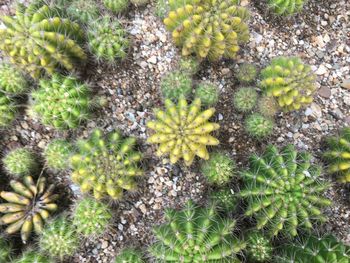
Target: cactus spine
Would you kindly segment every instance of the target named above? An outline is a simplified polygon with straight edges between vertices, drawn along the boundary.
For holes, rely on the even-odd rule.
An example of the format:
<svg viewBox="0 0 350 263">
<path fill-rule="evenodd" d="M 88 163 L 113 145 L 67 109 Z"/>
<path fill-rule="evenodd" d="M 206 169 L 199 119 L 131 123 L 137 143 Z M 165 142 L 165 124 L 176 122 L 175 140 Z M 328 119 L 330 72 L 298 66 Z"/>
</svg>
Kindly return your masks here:
<svg viewBox="0 0 350 263">
<path fill-rule="evenodd" d="M 140 252 L 134 249 L 129 248 L 121 251 L 121 252 L 116 258 L 114 263 L 144 263 L 143 259 L 142 261 L 142 256 Z"/>
<path fill-rule="evenodd" d="M 13 263 L 54 263 L 52 260 L 45 256 L 37 252 L 33 251 L 27 251 L 19 258 L 13 261 Z"/>
<path fill-rule="evenodd" d="M 50 168 L 56 170 L 60 170 L 67 169 L 69 166 L 69 159 L 73 152 L 73 148 L 71 144 L 68 142 L 64 140 L 60 139 L 56 139 L 54 140 L 48 144 L 43 154 L 46 162 L 46 165 Z"/>
<path fill-rule="evenodd" d="M 26 79 L 21 72 L 18 71 L 12 66 L 10 64 L 0 63 L 0 91 L 4 92 L 6 94 L 15 94 L 13 95 L 21 94 L 25 93 L 28 89 L 29 85 Z"/>
<path fill-rule="evenodd" d="M 38 164 L 36 158 L 36 157 L 33 153 L 33 152 L 26 148 L 17 148 L 17 149 L 10 151 L 3 159 L 3 163 L 5 168 L 8 173 L 12 175 L 17 177 L 25 175 L 29 175 L 34 172 L 38 169 Z"/>
<path fill-rule="evenodd" d="M 232 189 L 228 188 L 224 188 L 219 190 L 211 192 L 210 196 L 210 200 L 216 204 L 219 211 L 224 211 L 222 212 L 228 213 L 232 212 L 236 209 L 238 202 L 237 197 L 234 193 Z"/>
<path fill-rule="evenodd" d="M 246 236 L 247 246 L 246 248 L 248 257 L 250 260 L 250 262 L 270 262 L 272 255 L 273 249 L 270 240 L 258 231 L 250 231 L 252 232 L 248 232 Z"/>
</svg>

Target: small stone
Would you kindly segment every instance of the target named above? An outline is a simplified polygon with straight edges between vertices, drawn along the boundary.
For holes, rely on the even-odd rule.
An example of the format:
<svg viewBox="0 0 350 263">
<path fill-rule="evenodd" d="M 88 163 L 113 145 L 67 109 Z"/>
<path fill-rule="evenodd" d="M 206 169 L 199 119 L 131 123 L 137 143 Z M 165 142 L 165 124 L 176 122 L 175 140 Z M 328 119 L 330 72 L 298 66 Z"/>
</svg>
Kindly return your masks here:
<svg viewBox="0 0 350 263">
<path fill-rule="evenodd" d="M 146 61 L 153 64 L 155 64 L 157 63 L 157 57 L 153 55 L 154 56 L 152 56 Z"/>
<path fill-rule="evenodd" d="M 142 213 L 145 214 L 147 213 L 147 209 L 145 205 L 146 204 L 141 204 L 139 207 Z"/>
<path fill-rule="evenodd" d="M 103 241 L 101 247 L 103 249 L 104 249 L 108 247 L 108 242 L 107 241 Z"/>
<path fill-rule="evenodd" d="M 347 79 L 346 81 L 345 79 L 341 85 L 341 87 L 345 88 L 346 89 L 350 89 L 350 79 Z"/>
<path fill-rule="evenodd" d="M 318 93 L 321 97 L 326 98 L 327 98 L 327 99 L 331 97 L 332 93 L 331 94 L 331 89 L 328 87 L 321 87 L 318 91 Z"/>
<path fill-rule="evenodd" d="M 322 64 L 323 65 L 320 65 L 316 72 L 317 75 L 323 75 L 327 73 L 328 71 L 326 67 Z"/>
<path fill-rule="evenodd" d="M 220 112 L 218 115 L 218 119 L 219 121 L 223 120 L 223 116 Z"/>
</svg>

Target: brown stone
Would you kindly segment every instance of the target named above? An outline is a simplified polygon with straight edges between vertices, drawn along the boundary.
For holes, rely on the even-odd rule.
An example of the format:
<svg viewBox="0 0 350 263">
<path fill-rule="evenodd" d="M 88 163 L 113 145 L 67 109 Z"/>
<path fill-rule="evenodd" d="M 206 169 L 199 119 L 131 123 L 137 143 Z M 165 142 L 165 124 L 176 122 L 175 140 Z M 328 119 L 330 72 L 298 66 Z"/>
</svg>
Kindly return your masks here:
<svg viewBox="0 0 350 263">
<path fill-rule="evenodd" d="M 318 93 L 321 97 L 326 98 L 327 98 L 327 99 L 331 97 L 331 89 L 328 87 L 321 87 L 318 91 Z"/>
<path fill-rule="evenodd" d="M 350 89 L 350 79 L 347 79 L 346 81 L 345 79 L 341 85 L 341 87 L 345 88 L 346 89 Z"/>
</svg>

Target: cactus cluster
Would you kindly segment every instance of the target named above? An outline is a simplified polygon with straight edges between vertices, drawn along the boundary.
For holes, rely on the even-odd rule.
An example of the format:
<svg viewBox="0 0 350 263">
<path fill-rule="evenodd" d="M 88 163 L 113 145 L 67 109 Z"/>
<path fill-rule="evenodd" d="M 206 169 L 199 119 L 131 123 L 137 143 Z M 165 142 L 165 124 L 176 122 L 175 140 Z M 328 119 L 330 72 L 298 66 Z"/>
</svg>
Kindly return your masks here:
<svg viewBox="0 0 350 263">
<path fill-rule="evenodd" d="M 167 74 L 163 77 L 161 81 L 160 86 L 161 91 L 164 98 L 173 100 L 174 101 L 178 100 L 181 96 L 186 97 L 191 93 L 192 89 L 192 80 L 190 76 L 188 74 L 181 71 L 175 71 Z"/>
<path fill-rule="evenodd" d="M 54 263 L 52 260 L 42 254 L 39 253 L 35 251 L 26 251 L 21 257 L 14 260 L 13 263 Z"/>
<path fill-rule="evenodd" d="M 190 75 L 193 75 L 197 73 L 199 69 L 199 64 L 198 60 L 193 57 L 182 57 L 179 62 L 179 68 L 181 72 L 184 72 Z"/>
<path fill-rule="evenodd" d="M 143 261 L 141 253 L 134 249 L 128 248 L 123 250 L 122 250 L 115 260 L 114 263 L 142 263 L 145 261 Z"/>
<path fill-rule="evenodd" d="M 5 170 L 10 174 L 17 177 L 25 175 L 29 175 L 34 172 L 38 169 L 38 164 L 36 156 L 34 155 L 32 151 L 26 148 L 18 148 L 16 149 L 11 151 L 3 158 L 3 162 Z"/>
<path fill-rule="evenodd" d="M 21 72 L 16 70 L 12 65 L 4 63 L 0 63 L 0 91 L 1 91 L 6 94 L 21 94 L 25 93 L 28 89 L 29 87 L 29 83 Z"/>
<path fill-rule="evenodd" d="M 220 126 L 215 123 L 207 122 L 215 112 L 215 108 L 211 108 L 201 112 L 201 103 L 200 99 L 195 99 L 190 106 L 184 98 L 180 98 L 177 106 L 169 99 L 165 100 L 166 112 L 159 109 L 155 109 L 155 114 L 156 120 L 147 122 L 147 127 L 155 131 L 155 133 L 148 138 L 147 143 L 160 144 L 157 153 L 158 157 L 170 153 L 170 162 L 175 163 L 181 158 L 183 158 L 187 166 L 191 165 L 196 155 L 201 158 L 208 160 L 209 158 L 209 154 L 206 148 L 207 145 L 217 145 L 220 143 L 217 139 L 210 135 L 211 132 L 217 130 Z"/>
<path fill-rule="evenodd" d="M 272 257 L 273 248 L 271 243 L 269 239 L 259 232 L 257 231 L 251 231 L 246 234 L 246 236 L 247 248 L 246 246 L 247 255 L 250 261 L 248 262 L 270 262 L 270 261 Z"/>
<path fill-rule="evenodd" d="M 44 223 L 49 217 L 51 212 L 53 212 L 57 209 L 57 205 L 53 202 L 58 198 L 58 194 L 53 194 L 54 186 L 52 185 L 47 186 L 47 182 L 45 177 L 40 177 L 36 184 L 31 176 L 24 176 L 22 182 L 14 180 L 10 180 L 10 185 L 14 192 L 1 191 L 0 197 L 9 203 L 0 203 L 0 213 L 4 214 L 0 219 L 0 224 L 9 226 L 4 230 L 8 234 L 12 234 L 19 231 L 21 232 L 21 238 L 24 244 L 26 243 L 33 229 L 38 234 L 42 233 Z"/>
<path fill-rule="evenodd" d="M 79 25 L 66 18 L 62 18 L 57 10 L 46 5 L 42 5 L 41 0 L 26 7 L 22 4 L 18 4 L 15 17 L 3 16 L 0 20 L 4 23 L 5 27 L 0 30 L 0 50 L 10 57 L 12 63 L 27 72 L 34 78 L 38 78 L 46 72 L 51 75 L 59 68 L 64 68 L 67 70 L 72 70 L 78 61 L 85 60 L 86 56 L 84 51 L 80 45 L 84 38 L 84 34 Z"/>
<path fill-rule="evenodd" d="M 119 13 L 127 9 L 127 8 L 129 4 L 129 0 L 103 0 L 103 3 L 106 8 L 115 13 Z"/>
<path fill-rule="evenodd" d="M 205 106 L 210 106 L 214 105 L 218 102 L 219 98 L 219 92 L 217 86 L 209 82 L 200 82 L 196 88 L 195 93 L 195 97 L 201 99 L 202 104 Z"/>
<path fill-rule="evenodd" d="M 258 113 L 254 113 L 247 117 L 245 121 L 245 129 L 248 134 L 253 137 L 257 139 L 263 139 L 267 137 L 272 134 L 274 126 L 275 125 L 273 120 Z"/>
<path fill-rule="evenodd" d="M 316 86 L 315 83 L 316 77 L 310 66 L 306 65 L 297 57 L 277 57 L 270 62 L 272 63 L 261 72 L 262 78 L 261 84 L 263 92 L 264 92 L 269 96 L 275 97 L 280 107 L 286 111 L 298 110 L 304 106 L 311 103 L 313 100 L 313 95 L 316 90 Z"/>
<path fill-rule="evenodd" d="M 236 71 L 236 77 L 240 83 L 250 83 L 254 81 L 256 79 L 257 75 L 257 71 L 256 67 L 252 64 L 246 63 L 244 63 L 240 65 Z"/>
<path fill-rule="evenodd" d="M 256 105 L 258 98 L 258 94 L 255 89 L 251 87 L 246 87 L 248 88 L 241 88 L 236 92 L 235 93 L 233 99 L 233 104 L 236 109 L 241 112 L 248 112 L 252 110 Z"/>
<path fill-rule="evenodd" d="M 207 58 L 213 61 L 223 58 L 234 58 L 239 49 L 239 45 L 249 40 L 249 30 L 246 22 L 249 17 L 248 11 L 243 7 L 239 6 L 239 0 L 196 0 L 186 1 L 168 0 L 171 10 L 163 21 L 169 31 L 171 31 L 174 40 L 177 45 L 182 47 L 182 55 L 187 56 L 195 53 L 201 59 Z M 174 7 L 173 1 L 177 3 Z M 178 3 L 182 3 L 181 7 Z"/>
<path fill-rule="evenodd" d="M 219 217 L 213 205 L 207 208 L 202 208 L 198 207 L 189 201 L 183 210 L 179 211 L 168 209 L 165 214 L 168 223 L 154 228 L 154 233 L 158 240 L 155 244 L 150 247 L 150 252 L 154 257 L 162 262 L 239 262 L 236 255 L 247 245 L 232 235 L 236 224 L 235 220 L 223 219 Z"/>
<path fill-rule="evenodd" d="M 67 169 L 69 166 L 69 159 L 73 152 L 73 148 L 71 144 L 68 142 L 64 140 L 60 139 L 55 139 L 48 144 L 43 154 L 46 162 L 47 167 L 48 167 L 55 170 L 60 170 Z"/>
<path fill-rule="evenodd" d="M 276 14 L 281 15 L 289 15 L 294 14 L 302 10 L 305 2 L 305 0 L 268 0 L 268 4 L 269 6 Z"/>
<path fill-rule="evenodd" d="M 210 195 L 210 200 L 216 204 L 218 210 L 221 211 L 228 213 L 232 212 L 236 209 L 238 202 L 237 197 L 234 193 L 232 189 L 228 188 L 224 188 L 216 191 L 213 191 Z"/>
<path fill-rule="evenodd" d="M 5 241 L 3 237 L 0 237 L 0 262 L 9 262 L 10 255 L 12 250 L 11 246 Z"/>
<path fill-rule="evenodd" d="M 142 158 L 141 154 L 133 149 L 136 143 L 136 139 L 132 137 L 123 139 L 119 132 L 111 132 L 105 140 L 102 130 L 96 129 L 92 133 L 89 139 L 77 142 L 78 149 L 77 153 L 71 157 L 71 164 L 73 168 L 72 179 L 74 182 L 79 184 L 83 192 L 93 192 L 93 196 L 97 199 L 110 196 L 113 199 L 120 199 L 123 195 L 123 190 L 135 190 L 136 186 L 135 177 L 143 175 L 143 171 L 137 165 Z"/>
<path fill-rule="evenodd" d="M 322 195 L 330 187 L 329 183 L 325 182 L 320 179 L 321 170 L 320 166 L 312 165 L 310 161 L 312 157 L 309 153 L 303 152 L 297 152 L 292 144 L 285 147 L 279 152 L 275 146 L 269 145 L 266 150 L 264 156 L 253 155 L 250 159 L 250 169 L 241 173 L 242 178 L 245 184 L 239 195 L 245 200 L 248 205 L 245 214 L 247 216 L 253 216 L 256 220 L 258 229 L 266 228 L 271 236 L 275 236 L 281 232 L 287 235 L 296 236 L 300 228 L 307 230 L 313 229 L 313 222 L 322 222 L 326 221 L 326 217 L 322 213 L 321 208 L 330 205 L 331 201 Z"/>
<path fill-rule="evenodd" d="M 70 4 L 66 10 L 68 15 L 78 21 L 85 24 L 88 24 L 98 18 L 100 12 L 96 2 L 93 0 L 73 0 Z"/>
<path fill-rule="evenodd" d="M 16 105 L 14 101 L 8 96 L 1 91 L 0 92 L 0 128 L 2 128 L 7 126 L 15 119 L 16 113 Z"/>
</svg>

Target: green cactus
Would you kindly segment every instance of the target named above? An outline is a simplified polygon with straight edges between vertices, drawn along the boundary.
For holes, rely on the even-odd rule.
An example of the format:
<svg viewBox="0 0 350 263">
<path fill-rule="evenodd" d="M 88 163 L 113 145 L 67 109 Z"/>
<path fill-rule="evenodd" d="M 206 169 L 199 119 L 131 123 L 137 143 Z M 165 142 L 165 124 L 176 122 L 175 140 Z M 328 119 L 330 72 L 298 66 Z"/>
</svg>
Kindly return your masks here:
<svg viewBox="0 0 350 263">
<path fill-rule="evenodd" d="M 192 76 L 193 75 L 197 73 L 199 69 L 199 64 L 198 60 L 193 57 L 182 57 L 179 62 L 179 68 L 181 72 L 184 72 Z"/>
<path fill-rule="evenodd" d="M 55 170 L 63 170 L 68 168 L 69 166 L 69 159 L 73 152 L 73 148 L 71 144 L 68 142 L 64 140 L 60 139 L 55 139 L 48 144 L 43 154 L 46 162 L 47 167 L 48 167 Z"/>
<path fill-rule="evenodd" d="M 247 245 L 246 249 L 248 257 L 250 261 L 248 262 L 269 262 L 272 258 L 273 247 L 269 239 L 259 232 L 257 231 L 251 231 L 246 234 L 246 239 Z"/>
<path fill-rule="evenodd" d="M 259 99 L 258 105 L 258 109 L 259 113 L 266 117 L 274 117 L 279 110 L 279 108 L 276 101 L 273 97 L 263 96 Z"/>
<path fill-rule="evenodd" d="M 160 84 L 160 88 L 163 95 L 165 99 L 170 99 L 174 101 L 178 100 L 181 96 L 188 97 L 192 90 L 192 81 L 191 77 L 187 74 L 183 72 L 179 71 L 174 71 L 170 73 L 169 73 L 163 77 Z"/>
<path fill-rule="evenodd" d="M 168 0 L 158 0 L 156 1 L 155 12 L 156 16 L 162 19 L 164 19 L 167 14 L 168 10 L 169 12 Z"/>
<path fill-rule="evenodd" d="M 219 210 L 228 213 L 235 211 L 236 208 L 238 203 L 238 199 L 235 195 L 232 189 L 228 188 L 224 188 L 216 191 L 212 191 L 210 195 L 210 200 L 216 204 L 218 209 Z"/>
<path fill-rule="evenodd" d="M 116 258 L 114 263 L 144 263 L 141 253 L 134 249 L 128 248 L 121 251 L 121 252 Z"/>
<path fill-rule="evenodd" d="M 210 262 L 240 262 L 235 255 L 244 249 L 246 244 L 232 235 L 236 222 L 230 219 L 223 219 L 219 217 L 213 205 L 207 208 L 200 208 L 189 201 L 183 210 L 179 211 L 168 209 L 165 214 L 168 223 L 154 228 L 154 233 L 159 241 L 150 247 L 150 252 L 154 257 L 162 262 L 191 262 L 195 263 Z"/>
<path fill-rule="evenodd" d="M 217 139 L 210 135 L 211 132 L 220 128 L 219 124 L 208 122 L 209 118 L 215 113 L 215 109 L 211 108 L 201 112 L 201 103 L 200 99 L 195 99 L 192 104 L 188 106 L 187 102 L 184 98 L 180 98 L 178 105 L 176 105 L 168 99 L 165 102 L 166 112 L 159 109 L 154 110 L 157 120 L 148 122 L 147 127 L 155 131 L 155 133 L 147 139 L 147 142 L 153 144 L 160 144 L 157 153 L 158 157 L 168 153 L 170 154 L 170 162 L 174 164 L 181 158 L 183 158 L 187 166 L 191 165 L 196 155 L 201 158 L 208 160 L 209 158 L 209 154 L 206 148 L 207 145 L 217 145 L 220 143 Z"/>
<path fill-rule="evenodd" d="M 123 195 L 123 190 L 135 190 L 137 185 L 134 178 L 143 174 L 143 171 L 137 167 L 138 162 L 142 159 L 141 153 L 133 150 L 136 140 L 135 138 L 131 137 L 123 139 L 119 132 L 113 132 L 109 134 L 107 139 L 103 138 L 103 132 L 97 128 L 91 135 L 89 139 L 79 141 L 77 145 L 79 149 L 77 153 L 71 157 L 71 163 L 74 171 L 72 174 L 72 180 L 80 186 L 83 193 L 93 191 L 94 198 L 99 199 L 109 196 L 113 199 L 121 199 Z"/>
<path fill-rule="evenodd" d="M 7 94 L 15 94 L 13 95 L 21 94 L 25 93 L 28 89 L 29 88 L 29 84 L 23 74 L 19 71 L 15 69 L 12 65 L 3 63 L 0 63 L 0 91 L 1 91 Z"/>
<path fill-rule="evenodd" d="M 134 5 L 138 7 L 143 6 L 149 3 L 149 0 L 130 0 L 130 2 Z"/>
<path fill-rule="evenodd" d="M 77 128 L 81 123 L 89 118 L 92 102 L 90 99 L 90 92 L 88 86 L 80 82 L 75 78 L 70 76 L 66 77 L 55 73 L 50 80 L 42 79 L 39 84 L 40 88 L 32 92 L 33 103 L 32 108 L 34 112 L 43 124 L 55 127 L 62 130 L 71 128 Z"/>
<path fill-rule="evenodd" d="M 11 124 L 14 119 L 15 119 L 16 115 L 16 107 L 15 103 L 11 98 L 0 91 L 0 128 L 3 128 Z"/>
<path fill-rule="evenodd" d="M 245 129 L 248 134 L 253 137 L 259 140 L 263 139 L 267 137 L 273 133 L 273 130 L 275 125 L 273 119 L 264 116 L 258 113 L 254 113 L 247 117 L 246 121 L 245 122 Z"/>
<path fill-rule="evenodd" d="M 51 212 L 57 211 L 57 205 L 53 202 L 58 198 L 58 194 L 53 194 L 54 186 L 50 185 L 46 187 L 46 177 L 40 177 L 35 184 L 32 176 L 25 176 L 22 182 L 11 180 L 10 185 L 14 192 L 1 191 L 0 197 L 9 203 L 0 203 L 0 213 L 4 214 L 0 219 L 0 224 L 9 226 L 5 229 L 5 233 L 12 234 L 20 231 L 23 243 L 26 243 L 33 229 L 37 234 L 41 233 L 45 222 L 50 215 Z"/>
<path fill-rule="evenodd" d="M 350 127 L 346 127 L 341 130 L 340 136 L 336 137 L 328 137 L 327 142 L 328 150 L 324 153 L 324 157 L 330 164 L 329 169 L 328 167 L 328 172 L 332 174 L 335 173 L 339 175 L 339 181 L 343 183 L 350 183 Z"/>
<path fill-rule="evenodd" d="M 326 221 L 326 217 L 322 213 L 321 208 L 330 205 L 331 201 L 322 195 L 329 188 L 330 183 L 320 180 L 321 168 L 310 163 L 312 156 L 308 153 L 304 152 L 300 153 L 295 150 L 294 146 L 289 145 L 280 151 L 275 147 L 269 144 L 263 156 L 253 155 L 250 159 L 251 168 L 241 173 L 243 179 L 245 184 L 238 195 L 246 200 L 248 206 L 245 213 L 246 216 L 254 216 L 257 222 L 257 229 L 267 228 L 270 234 L 276 236 L 279 232 L 296 237 L 299 227 L 308 230 L 312 229 L 312 222 L 322 222 Z"/>
<path fill-rule="evenodd" d="M 11 246 L 5 241 L 3 237 L 0 237 L 0 262 L 9 262 L 9 260 L 12 250 Z"/>
<path fill-rule="evenodd" d="M 252 64 L 246 63 L 242 63 L 238 68 L 236 72 L 236 78 L 242 83 L 243 83 L 247 84 L 252 82 L 256 79 L 257 75 L 257 68 Z"/>
<path fill-rule="evenodd" d="M 238 111 L 243 112 L 248 112 L 252 110 L 256 105 L 258 97 L 258 93 L 256 92 L 254 88 L 250 87 L 246 88 L 241 88 L 234 94 L 233 101 L 234 106 Z"/>
<path fill-rule="evenodd" d="M 196 88 L 195 93 L 195 97 L 201 99 L 202 104 L 205 106 L 210 106 L 214 105 L 218 102 L 219 98 L 219 92 L 217 87 L 213 84 L 209 82 L 201 82 Z"/>
<path fill-rule="evenodd" d="M 66 10 L 68 15 L 78 21 L 85 24 L 88 24 L 98 18 L 100 13 L 97 3 L 93 0 L 73 0 L 70 4 Z"/>
<path fill-rule="evenodd" d="M 350 247 L 339 241 L 333 236 L 329 235 L 320 238 L 313 236 L 311 236 L 300 238 L 297 241 L 290 244 L 284 245 L 278 249 L 281 251 L 279 256 L 276 256 L 276 262 L 285 263 L 318 263 L 322 262 L 337 263 L 350 263 Z"/>
<path fill-rule="evenodd" d="M 42 1 L 37 1 L 37 3 L 30 4 L 27 8 L 23 5 L 19 4 L 14 17 L 6 16 L 2 16 L 0 20 L 5 24 L 5 28 L 0 29 L 0 48 L 6 55 L 10 57 L 12 63 L 30 74 L 33 78 L 37 79 L 45 72 L 51 75 L 59 68 L 64 68 L 67 70 L 72 70 L 78 61 L 86 60 L 86 56 L 84 51 L 80 45 L 84 39 L 84 34 L 79 25 L 65 18 L 62 18 L 56 9 L 51 8 L 46 5 L 42 5 Z"/>
<path fill-rule="evenodd" d="M 298 110 L 304 106 L 310 104 L 313 100 L 313 95 L 316 91 L 316 87 L 315 83 L 316 77 L 310 66 L 303 64 L 299 58 L 295 57 L 277 57 L 270 62 L 272 63 L 261 72 L 262 77 L 261 86 L 263 91 L 269 96 L 275 97 L 280 107 L 286 111 Z"/>
<path fill-rule="evenodd" d="M 182 55 L 185 56 L 195 54 L 201 59 L 207 58 L 212 61 L 218 60 L 222 58 L 234 58 L 239 49 L 239 45 L 249 40 L 249 29 L 246 23 L 249 17 L 248 11 L 243 7 L 239 6 L 239 0 L 196 0 L 186 1 L 168 0 L 172 11 L 169 12 L 168 17 L 164 19 L 164 23 L 169 31 L 171 31 L 175 44 L 182 47 Z M 175 9 L 173 2 L 179 3 L 183 3 L 180 8 Z M 175 8 L 179 5 L 175 3 Z"/>
<path fill-rule="evenodd" d="M 119 13 L 126 10 L 129 4 L 129 0 L 103 0 L 103 3 L 106 8 L 115 13 Z"/>
<path fill-rule="evenodd" d="M 16 149 L 11 151 L 3 158 L 3 162 L 5 170 L 10 174 L 16 177 L 24 176 L 25 175 L 29 175 L 34 172 L 38 170 L 38 164 L 37 159 L 33 152 L 26 148 L 18 148 Z"/>
<path fill-rule="evenodd" d="M 15 259 L 12 263 L 54 263 L 52 260 L 42 254 L 39 253 L 34 251 L 27 251 L 19 258 Z"/>
<path fill-rule="evenodd" d="M 95 56 L 97 60 L 104 60 L 110 63 L 114 63 L 117 58 L 122 59 L 126 58 L 129 45 L 129 41 L 126 32 L 117 20 L 113 20 L 110 16 L 105 16 L 100 19 L 89 24 L 88 35 L 88 44 L 91 51 Z"/>
<path fill-rule="evenodd" d="M 276 14 L 281 15 L 289 15 L 294 14 L 300 12 L 303 8 L 305 1 L 306 0 L 268 0 L 268 4 L 269 6 Z"/>
<path fill-rule="evenodd" d="M 73 223 L 76 227 L 78 233 L 83 235 L 87 237 L 92 236 L 97 236 L 103 234 L 107 229 L 110 223 L 112 216 L 111 212 L 108 206 L 103 203 L 90 198 L 84 198 L 77 203 L 73 216 Z"/>
</svg>

